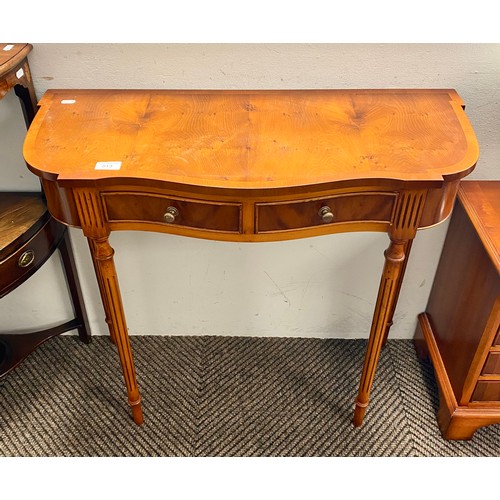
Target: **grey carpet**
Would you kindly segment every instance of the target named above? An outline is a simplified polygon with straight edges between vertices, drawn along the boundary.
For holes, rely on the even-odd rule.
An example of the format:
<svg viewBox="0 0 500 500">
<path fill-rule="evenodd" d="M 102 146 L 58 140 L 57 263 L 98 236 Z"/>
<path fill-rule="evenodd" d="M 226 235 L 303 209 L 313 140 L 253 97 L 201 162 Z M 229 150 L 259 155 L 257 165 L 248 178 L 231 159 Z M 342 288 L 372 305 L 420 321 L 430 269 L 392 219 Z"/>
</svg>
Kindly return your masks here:
<svg viewBox="0 0 500 500">
<path fill-rule="evenodd" d="M 411 340 L 390 340 L 382 353 L 364 425 L 357 429 L 352 426 L 353 405 L 366 344 L 366 340 L 218 337 L 131 337 L 138 379 L 142 395 L 145 424 L 139 428 L 131 420 L 115 348 L 106 337 L 95 337 L 90 345 L 81 344 L 74 336 L 61 336 L 48 341 L 0 383 L 0 456 L 169 456 L 221 456 L 312 457 L 437 456 L 488 457 L 500 455 L 500 424 L 477 430 L 472 441 L 444 441 L 440 435 L 435 416 L 438 404 L 437 388 L 431 365 L 418 359 Z"/>
</svg>

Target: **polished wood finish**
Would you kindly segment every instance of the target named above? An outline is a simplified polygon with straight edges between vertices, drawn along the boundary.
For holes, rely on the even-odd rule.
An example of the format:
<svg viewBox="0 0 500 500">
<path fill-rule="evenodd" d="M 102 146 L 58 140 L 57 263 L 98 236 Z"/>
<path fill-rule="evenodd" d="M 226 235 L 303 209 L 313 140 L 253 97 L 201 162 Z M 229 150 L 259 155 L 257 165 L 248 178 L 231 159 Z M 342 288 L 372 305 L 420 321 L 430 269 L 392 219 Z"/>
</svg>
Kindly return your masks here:
<svg viewBox="0 0 500 500">
<path fill-rule="evenodd" d="M 241 204 L 212 203 L 169 196 L 169 197 L 154 194 L 135 192 L 129 193 L 109 193 L 103 194 L 104 208 L 106 212 L 106 217 L 109 222 L 135 222 L 169 224 L 165 219 L 165 215 L 169 207 L 175 208 L 177 212 L 174 221 L 169 223 L 181 227 L 199 229 L 211 231 L 219 231 L 237 233 L 241 233 Z"/>
<path fill-rule="evenodd" d="M 2 193 L 0 200 L 0 260 L 3 260 L 10 252 L 10 247 L 18 238 L 23 237 L 28 240 L 32 235 L 30 231 L 36 232 L 36 226 L 33 226 L 33 221 L 39 221 L 48 210 L 41 196 L 37 197 L 30 193 Z"/>
<path fill-rule="evenodd" d="M 496 375 L 500 376 L 500 351 L 494 351 L 495 346 L 493 346 L 487 358 L 483 368 L 480 375 L 485 375 L 487 376 L 492 375 Z"/>
<path fill-rule="evenodd" d="M 62 237 L 65 230 L 64 226 L 58 225 L 55 221 L 51 224 L 51 218 L 40 195 L 29 193 L 0 193 L 0 206 L 9 207 L 11 200 L 16 209 L 0 212 L 0 235 L 2 226 L 9 226 L 6 232 L 8 239 L 2 237 L 3 243 L 0 248 L 0 298 L 12 291 L 42 266 L 57 247 L 58 242 Z M 22 262 L 20 258 L 29 251 L 33 259 Z M 20 227 L 22 231 L 14 230 L 11 226 L 17 226 L 17 216 L 22 220 Z M 23 210 L 23 200 L 27 209 Z"/>
<path fill-rule="evenodd" d="M 367 179 L 374 179 L 377 186 L 382 180 L 423 181 L 428 188 L 434 182 L 440 188 L 443 176 L 447 181 L 461 177 L 472 169 L 477 157 L 477 145 L 472 128 L 461 108 L 463 104 L 456 92 L 449 90 L 385 90 L 238 91 L 66 90 L 49 90 L 40 101 L 41 111 L 35 134 L 29 136 L 25 150 L 26 160 L 42 178 L 62 180 L 102 179 L 103 171 L 93 169 L 98 161 L 123 161 L 120 171 L 106 171 L 106 178 L 137 178 L 224 189 L 252 189 L 289 188 L 358 180 L 365 186 Z M 72 147 L 63 149 L 59 144 L 72 142 Z M 42 151 L 45 158 L 41 164 L 38 154 Z"/>
<path fill-rule="evenodd" d="M 0 192 L 0 298 L 11 292 L 32 276 L 58 248 L 59 249 L 75 314 L 75 318 L 44 330 L 20 334 L 0 333 L 0 377 L 5 376 L 13 369 L 41 343 L 56 335 L 72 330 L 77 329 L 81 340 L 85 342 L 90 342 L 90 332 L 67 228 L 52 218 L 47 209 L 43 193 L 20 193 Z M 32 48 L 30 44 L 0 44 L 0 99 L 13 89 L 19 99 L 27 127 L 36 115 L 37 104 L 27 57 Z"/>
<path fill-rule="evenodd" d="M 500 273 L 500 227 L 499 223 L 500 205 L 500 198 L 499 191 L 500 181 L 480 182 L 469 182 L 463 184 L 460 193 L 460 200 L 466 211 L 494 266 L 496 271 Z"/>
<path fill-rule="evenodd" d="M 29 64 L 27 57 L 32 48 L 31 44 L 4 44 L 0 43 L 0 100 L 12 89 L 19 98 L 25 121 L 28 125 L 33 120 L 37 107 L 37 101 L 31 75 Z"/>
<path fill-rule="evenodd" d="M 500 217 L 500 181 L 463 181 L 461 185 L 426 311 L 419 318 L 417 337 L 423 335 L 435 369 L 441 395 L 441 405 L 437 416 L 443 436 L 448 439 L 470 439 L 477 428 L 487 424 L 500 423 L 500 348 L 498 344 L 500 325 L 500 235 L 498 224 Z"/>
<path fill-rule="evenodd" d="M 110 331 L 116 341 L 134 420 L 143 423 L 140 400 L 109 235 L 113 230 L 147 230 L 209 239 L 244 242 L 274 241 L 351 231 L 383 231 L 390 237 L 356 404 L 354 424 L 362 425 L 381 347 L 390 327 L 411 243 L 418 229 L 441 222 L 450 214 L 460 179 L 472 171 L 478 158 L 478 145 L 458 94 L 453 90 L 295 90 L 285 91 L 49 90 L 40 101 L 41 108 L 27 136 L 23 152 L 29 168 L 41 178 L 51 213 L 64 223 L 81 228 L 88 239 Z"/>
<path fill-rule="evenodd" d="M 289 231 L 295 229 L 310 228 L 326 224 L 336 224 L 358 222 L 391 223 L 396 197 L 394 193 L 372 193 L 368 192 L 360 194 L 351 193 L 346 195 L 325 197 L 306 201 L 271 203 L 261 203 L 256 205 L 256 232 L 260 233 L 280 231 Z M 324 221 L 321 215 L 321 210 L 324 207 L 330 210 L 333 218 L 331 221 Z"/>
</svg>

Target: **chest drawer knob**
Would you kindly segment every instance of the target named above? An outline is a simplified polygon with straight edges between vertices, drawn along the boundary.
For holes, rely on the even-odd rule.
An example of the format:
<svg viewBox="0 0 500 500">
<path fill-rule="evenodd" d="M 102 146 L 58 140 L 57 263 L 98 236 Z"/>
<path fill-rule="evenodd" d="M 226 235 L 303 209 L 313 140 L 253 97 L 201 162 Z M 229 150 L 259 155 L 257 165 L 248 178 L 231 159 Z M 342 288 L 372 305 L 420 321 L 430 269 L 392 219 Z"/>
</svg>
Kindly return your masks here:
<svg viewBox="0 0 500 500">
<path fill-rule="evenodd" d="M 174 207 L 169 206 L 171 207 L 168 207 L 163 217 L 164 217 L 165 222 L 170 223 L 176 222 L 175 221 L 176 217 L 179 215 L 179 211 Z"/>
<path fill-rule="evenodd" d="M 33 250 L 28 250 L 24 252 L 23 252 L 21 256 L 19 257 L 18 262 L 18 266 L 22 268 L 25 268 L 29 266 L 33 263 L 35 256 L 35 254 Z"/>
<path fill-rule="evenodd" d="M 324 223 L 329 223 L 333 221 L 334 217 L 334 216 L 330 207 L 328 206 L 325 206 L 321 207 L 318 213 Z"/>
</svg>

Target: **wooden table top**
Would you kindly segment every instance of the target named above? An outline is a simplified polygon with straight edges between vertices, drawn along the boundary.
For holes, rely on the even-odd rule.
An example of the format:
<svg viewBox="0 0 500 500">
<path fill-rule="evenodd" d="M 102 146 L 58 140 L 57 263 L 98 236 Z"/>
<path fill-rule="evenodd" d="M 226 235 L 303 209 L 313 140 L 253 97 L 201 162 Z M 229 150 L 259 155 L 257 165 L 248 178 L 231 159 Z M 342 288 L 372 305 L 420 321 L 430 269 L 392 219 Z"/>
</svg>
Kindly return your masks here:
<svg viewBox="0 0 500 500">
<path fill-rule="evenodd" d="M 478 158 L 479 150 L 474 132 L 463 109 L 463 101 L 453 89 L 400 90 L 272 90 L 268 91 L 164 90 L 48 90 L 40 101 L 41 108 L 29 130 L 24 147 L 24 156 L 31 170 L 44 179 L 63 181 L 111 178 L 146 179 L 201 186 L 234 189 L 255 189 L 318 185 L 356 180 L 420 181 L 439 188 L 443 181 L 461 178 L 472 171 Z"/>
<path fill-rule="evenodd" d="M 7 93 L 18 83 L 25 84 L 26 80 L 25 69 L 20 69 L 23 62 L 33 47 L 29 44 L 18 44 L 0 43 L 0 100 L 4 98 Z"/>
<path fill-rule="evenodd" d="M 0 43 L 0 78 L 7 72 L 12 70 L 12 68 L 20 63 L 28 54 L 32 49 L 32 45 L 25 43 Z"/>
<path fill-rule="evenodd" d="M 25 233 L 48 211 L 40 193 L 16 193 L 0 192 L 0 256 L 2 256 L 2 252 L 13 242 Z"/>
<path fill-rule="evenodd" d="M 488 253 L 499 274 L 500 274 L 500 180 L 476 181 L 465 181 L 460 184 L 458 195 Z"/>
</svg>

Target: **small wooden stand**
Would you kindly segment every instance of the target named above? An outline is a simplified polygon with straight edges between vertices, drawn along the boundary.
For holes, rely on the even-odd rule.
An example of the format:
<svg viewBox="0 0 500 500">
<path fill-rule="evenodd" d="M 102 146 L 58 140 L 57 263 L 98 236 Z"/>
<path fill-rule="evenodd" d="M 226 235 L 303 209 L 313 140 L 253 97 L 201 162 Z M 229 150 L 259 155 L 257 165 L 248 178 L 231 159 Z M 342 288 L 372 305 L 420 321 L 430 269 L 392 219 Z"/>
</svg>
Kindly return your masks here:
<svg viewBox="0 0 500 500">
<path fill-rule="evenodd" d="M 59 249 L 74 311 L 74 318 L 51 328 L 22 334 L 2 332 L 0 336 L 0 377 L 5 376 L 13 369 L 39 345 L 52 337 L 77 328 L 80 340 L 86 343 L 90 342 L 90 331 L 67 227 L 52 218 L 46 206 L 43 192 L 26 193 L 0 192 L 0 298 L 11 292 L 23 283 L 37 271 L 57 249 Z M 27 128 L 31 123 L 37 111 L 36 97 L 27 57 L 32 49 L 30 44 L 0 44 L 0 100 L 12 89 L 19 99 Z"/>
</svg>

